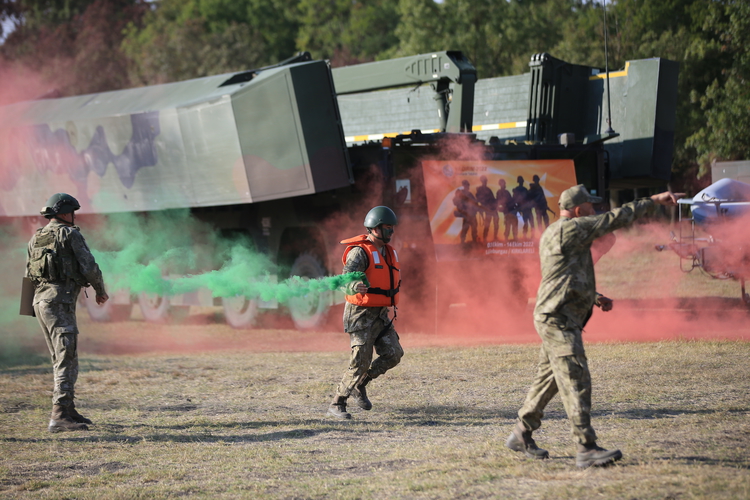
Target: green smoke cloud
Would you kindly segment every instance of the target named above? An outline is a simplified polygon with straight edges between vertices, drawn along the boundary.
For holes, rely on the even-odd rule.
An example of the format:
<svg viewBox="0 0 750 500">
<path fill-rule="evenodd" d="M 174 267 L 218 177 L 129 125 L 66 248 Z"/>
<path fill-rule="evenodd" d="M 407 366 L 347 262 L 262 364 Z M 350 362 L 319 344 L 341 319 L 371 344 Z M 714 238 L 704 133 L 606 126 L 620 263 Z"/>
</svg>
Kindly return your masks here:
<svg viewBox="0 0 750 500">
<path fill-rule="evenodd" d="M 31 317 L 19 315 L 21 284 L 25 265 L 27 237 L 16 222 L 3 218 L 0 222 L 0 251 L 3 257 L 0 261 L 0 368 L 25 364 L 37 364 L 47 360 L 46 356 L 40 356 L 36 353 L 46 354 L 46 347 L 36 319 Z"/>
<path fill-rule="evenodd" d="M 187 210 L 151 213 L 146 216 L 127 213 L 108 216 L 103 223 L 90 230 L 84 226 L 82 230 L 89 240 L 92 251 L 104 275 L 105 283 L 109 291 L 128 290 L 132 293 L 146 293 L 169 296 L 193 292 L 199 289 L 207 289 L 217 298 L 240 296 L 266 301 L 275 300 L 283 304 L 291 298 L 337 290 L 363 278 L 363 273 L 352 273 L 315 279 L 295 277 L 276 283 L 277 266 L 264 254 L 255 250 L 249 237 L 221 237 L 213 228 L 194 219 Z"/>
<path fill-rule="evenodd" d="M 136 294 L 141 292 L 169 296 L 207 289 L 217 298 L 239 296 L 283 303 L 293 298 L 337 290 L 365 277 L 363 272 L 312 279 L 292 277 L 277 284 L 278 267 L 265 254 L 255 249 L 249 237 L 226 237 L 209 225 L 195 220 L 187 209 L 144 214 L 122 213 L 99 218 L 80 217 L 81 231 L 102 270 L 109 294 L 124 289 Z M 0 259 L 0 367 L 46 362 L 46 348 L 36 319 L 19 315 L 21 282 L 24 273 L 28 239 L 32 236 L 20 220 L 0 219 L 0 250 L 5 258 Z"/>
</svg>

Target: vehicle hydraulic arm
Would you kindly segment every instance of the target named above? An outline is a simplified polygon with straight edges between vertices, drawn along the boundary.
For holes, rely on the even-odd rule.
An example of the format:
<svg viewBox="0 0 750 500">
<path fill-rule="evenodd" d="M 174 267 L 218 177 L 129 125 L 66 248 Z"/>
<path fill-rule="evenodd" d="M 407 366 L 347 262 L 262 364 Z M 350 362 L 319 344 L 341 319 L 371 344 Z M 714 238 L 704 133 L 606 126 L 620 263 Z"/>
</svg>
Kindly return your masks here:
<svg viewBox="0 0 750 500">
<path fill-rule="evenodd" d="M 417 86 L 427 83 L 434 89 L 441 132 L 471 132 L 473 123 L 474 88 L 477 78 L 476 69 L 460 51 L 443 51 L 408 57 L 336 68 L 332 70 L 337 95 L 351 94 L 405 86 Z"/>
</svg>

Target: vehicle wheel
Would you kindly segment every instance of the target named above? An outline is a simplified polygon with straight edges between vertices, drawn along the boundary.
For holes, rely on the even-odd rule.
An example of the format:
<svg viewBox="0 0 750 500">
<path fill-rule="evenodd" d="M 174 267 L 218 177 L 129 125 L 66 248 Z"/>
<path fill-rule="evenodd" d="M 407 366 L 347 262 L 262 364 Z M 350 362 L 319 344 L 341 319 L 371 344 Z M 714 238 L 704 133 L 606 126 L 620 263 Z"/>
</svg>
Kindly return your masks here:
<svg viewBox="0 0 750 500">
<path fill-rule="evenodd" d="M 114 304 L 111 299 L 102 305 L 96 304 L 96 295 L 94 291 L 83 295 L 83 302 L 88 312 L 91 319 L 96 322 L 119 322 L 129 320 L 132 310 L 132 304 Z"/>
<path fill-rule="evenodd" d="M 298 329 L 313 329 L 322 324 L 327 316 L 330 301 L 327 293 L 320 293 L 291 298 L 287 305 L 294 323 Z M 310 279 L 320 278 L 326 276 L 326 270 L 318 258 L 313 254 L 308 252 L 299 255 L 295 260 L 291 268 L 290 275 Z"/>
<path fill-rule="evenodd" d="M 167 322 L 170 318 L 170 305 L 167 297 L 149 293 L 141 292 L 138 297 L 138 302 L 143 316 L 146 321 L 154 323 L 160 323 Z"/>
<path fill-rule="evenodd" d="M 243 296 L 221 298 L 226 322 L 231 326 L 238 329 L 251 327 L 255 325 L 258 311 L 257 301 L 249 299 Z"/>
</svg>

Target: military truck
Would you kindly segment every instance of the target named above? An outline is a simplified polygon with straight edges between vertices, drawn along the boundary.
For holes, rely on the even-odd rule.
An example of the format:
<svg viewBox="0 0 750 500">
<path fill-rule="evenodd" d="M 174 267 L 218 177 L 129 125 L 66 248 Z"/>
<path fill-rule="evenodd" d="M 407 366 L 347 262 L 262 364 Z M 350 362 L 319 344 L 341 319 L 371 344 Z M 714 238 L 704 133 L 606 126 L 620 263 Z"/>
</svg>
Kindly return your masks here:
<svg viewBox="0 0 750 500">
<path fill-rule="evenodd" d="M 600 69 L 565 63 L 546 54 L 533 55 L 528 74 L 483 80 L 461 52 L 448 51 L 334 69 L 304 53 L 275 66 L 161 85 L 79 96 L 19 103 L 0 109 L 0 217 L 36 220 L 40 205 L 52 192 L 67 191 L 81 201 L 81 214 L 160 211 L 189 208 L 194 216 L 221 231 L 246 234 L 279 265 L 279 280 L 292 275 L 313 278 L 341 272 L 339 240 L 362 231 L 360 220 L 371 206 L 381 204 L 393 207 L 401 220 L 398 245 L 405 257 L 429 266 L 411 280 L 431 278 L 422 302 L 441 305 L 440 297 L 458 297 L 440 292 L 439 266 L 469 260 L 480 269 L 492 259 L 530 258 L 536 252 L 533 237 L 513 242 L 458 242 L 457 228 L 463 223 L 447 201 L 459 180 L 508 177 L 509 189 L 524 172 L 528 183 L 534 174 L 553 167 L 556 186 L 548 195 L 551 203 L 566 186 L 583 182 L 593 193 L 606 194 L 608 189 L 662 185 L 669 181 L 678 65 L 662 59 L 630 61 L 623 70 L 607 74 Z M 260 309 L 280 307 L 278 303 L 240 296 L 216 299 L 205 292 L 168 298 L 119 290 L 103 308 L 88 300 L 85 305 L 94 320 L 125 319 L 136 302 L 147 320 L 162 321 L 192 305 L 221 305 L 228 323 L 235 327 L 253 326 Z M 330 307 L 343 301 L 343 295 L 335 292 L 293 299 L 284 305 L 299 329 L 320 326 Z M 444 183 L 442 193 L 433 189 L 436 179 Z"/>
</svg>

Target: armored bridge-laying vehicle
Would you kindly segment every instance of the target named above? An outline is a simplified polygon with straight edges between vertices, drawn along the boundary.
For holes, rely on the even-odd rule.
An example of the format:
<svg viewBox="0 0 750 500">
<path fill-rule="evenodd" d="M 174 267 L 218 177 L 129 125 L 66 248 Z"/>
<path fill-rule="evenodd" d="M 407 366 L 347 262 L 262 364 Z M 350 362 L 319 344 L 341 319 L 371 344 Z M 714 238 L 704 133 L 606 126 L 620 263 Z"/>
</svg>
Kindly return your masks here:
<svg viewBox="0 0 750 500">
<path fill-rule="evenodd" d="M 543 53 L 532 57 L 529 74 L 481 80 L 463 53 L 447 51 L 333 69 L 305 53 L 271 67 L 148 87 L 18 103 L 0 109 L 0 218 L 23 218 L 38 226 L 39 209 L 51 192 L 69 192 L 81 202 L 81 214 L 143 213 L 188 208 L 197 218 L 224 232 L 246 234 L 280 266 L 279 280 L 291 275 L 313 278 L 340 272 L 340 239 L 361 232 L 361 218 L 373 204 L 392 206 L 404 227 L 397 232 L 403 260 L 416 259 L 439 270 L 440 261 L 467 260 L 481 267 L 491 258 L 534 257 L 536 247 L 531 237 L 522 250 L 482 241 L 478 251 L 457 251 L 456 219 L 441 221 L 440 192 L 430 192 L 428 167 L 437 165 L 454 180 L 489 177 L 497 190 L 497 179 L 511 172 L 525 172 L 529 183 L 542 162 L 563 161 L 558 184 L 552 187 L 552 176 L 545 186 L 550 202 L 567 186 L 582 182 L 594 193 L 607 195 L 608 189 L 643 188 L 664 185 L 669 181 L 676 99 L 677 63 L 660 59 L 629 61 L 624 69 L 606 74 L 600 69 L 566 63 Z M 136 301 L 147 320 L 162 321 L 173 311 L 195 305 L 223 305 L 227 321 L 237 328 L 253 325 L 259 308 L 277 308 L 280 304 L 243 297 L 217 299 L 203 293 L 172 297 L 134 296 L 122 289 L 102 308 L 87 300 L 86 305 L 94 320 L 125 318 Z M 334 292 L 292 300 L 286 306 L 299 329 L 319 326 L 331 306 L 343 301 L 342 293 Z M 325 223 L 341 212 L 352 215 L 334 231 L 323 229 Z M 439 298 L 440 279 L 429 281 Z M 441 302 L 426 296 L 424 303 Z"/>
</svg>

